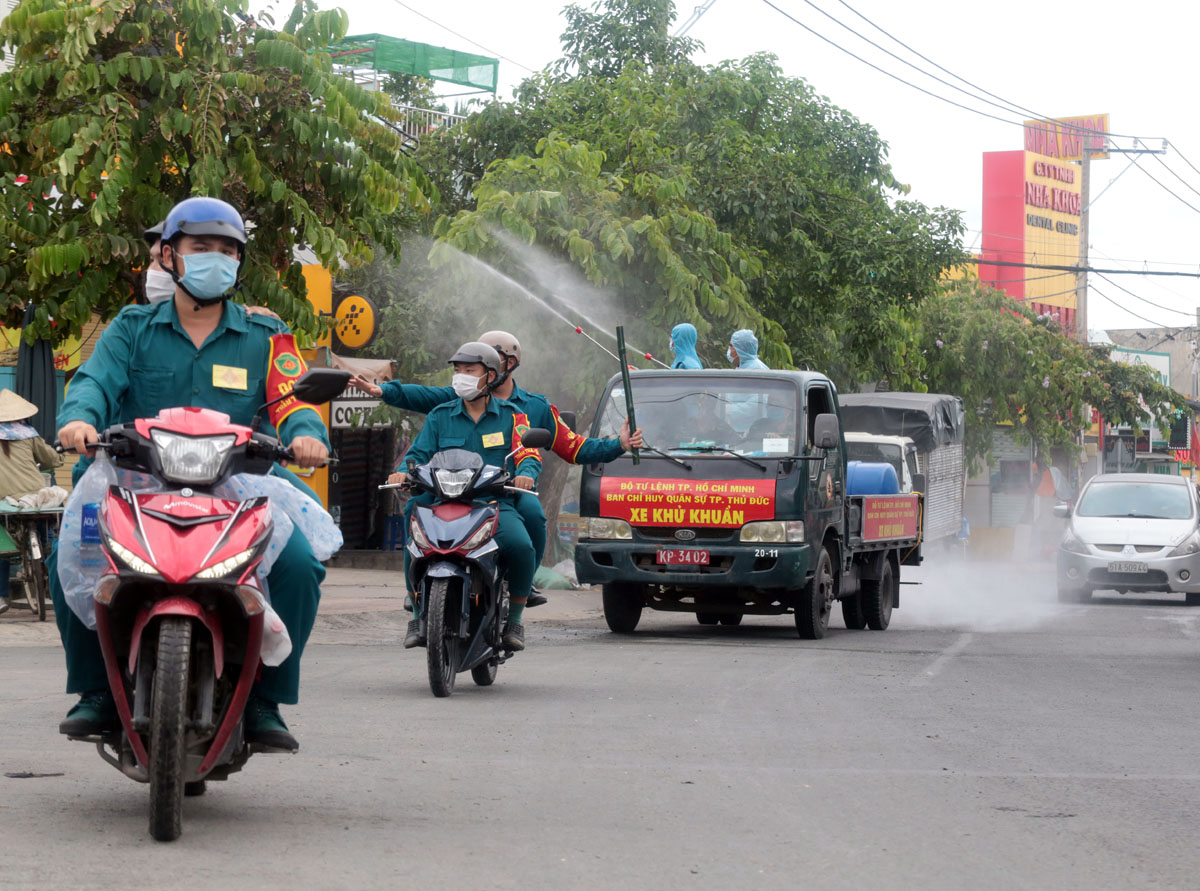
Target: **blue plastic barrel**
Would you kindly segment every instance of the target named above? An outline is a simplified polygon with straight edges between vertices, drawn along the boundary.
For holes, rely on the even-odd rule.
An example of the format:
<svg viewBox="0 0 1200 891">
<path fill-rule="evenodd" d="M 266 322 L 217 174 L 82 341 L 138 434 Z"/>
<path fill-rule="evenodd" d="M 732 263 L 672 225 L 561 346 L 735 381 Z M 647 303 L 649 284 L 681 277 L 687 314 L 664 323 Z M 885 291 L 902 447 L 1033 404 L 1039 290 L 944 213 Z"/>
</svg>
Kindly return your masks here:
<svg viewBox="0 0 1200 891">
<path fill-rule="evenodd" d="M 851 496 L 860 495 L 891 495 L 900 493 L 900 487 L 894 467 L 890 463 L 882 462 L 878 463 L 857 461 L 849 461 L 847 469 L 847 494 Z"/>
</svg>

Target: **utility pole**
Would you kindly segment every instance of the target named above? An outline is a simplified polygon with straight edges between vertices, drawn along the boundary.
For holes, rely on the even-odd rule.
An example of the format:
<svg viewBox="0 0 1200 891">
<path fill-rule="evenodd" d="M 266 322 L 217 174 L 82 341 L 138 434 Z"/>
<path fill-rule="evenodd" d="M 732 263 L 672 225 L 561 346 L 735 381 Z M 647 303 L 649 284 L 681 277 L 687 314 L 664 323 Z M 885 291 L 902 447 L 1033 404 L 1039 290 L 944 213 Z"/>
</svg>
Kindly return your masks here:
<svg viewBox="0 0 1200 891">
<path fill-rule="evenodd" d="M 1090 200 L 1090 163 L 1092 154 L 1116 153 L 1134 156 L 1141 154 L 1166 154 L 1165 141 L 1164 147 L 1158 150 L 1143 148 L 1124 149 L 1103 145 L 1095 147 L 1083 146 L 1081 152 L 1081 197 L 1079 270 L 1076 282 L 1076 327 L 1077 339 L 1084 345 L 1089 343 L 1087 307 L 1087 290 L 1088 286 L 1086 269 L 1088 264 L 1088 243 Z M 1130 166 L 1137 163 L 1135 156 L 1130 161 Z M 1098 200 L 1108 186 L 1097 195 Z M 1198 322 L 1200 322 L 1200 310 L 1198 310 Z"/>
<path fill-rule="evenodd" d="M 1081 155 L 1081 200 L 1079 262 L 1080 270 L 1077 274 L 1076 289 L 1076 331 L 1079 342 L 1086 346 L 1089 342 L 1087 303 L 1088 230 L 1091 150 L 1084 144 Z"/>
</svg>

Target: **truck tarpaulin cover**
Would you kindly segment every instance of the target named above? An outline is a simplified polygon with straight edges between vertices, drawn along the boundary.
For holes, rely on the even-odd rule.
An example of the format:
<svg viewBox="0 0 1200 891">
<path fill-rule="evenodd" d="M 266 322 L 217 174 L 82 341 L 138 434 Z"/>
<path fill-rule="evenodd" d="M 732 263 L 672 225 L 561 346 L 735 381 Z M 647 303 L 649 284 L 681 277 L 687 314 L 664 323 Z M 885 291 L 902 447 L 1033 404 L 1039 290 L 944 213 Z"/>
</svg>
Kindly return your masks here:
<svg viewBox="0 0 1200 891">
<path fill-rule="evenodd" d="M 927 452 L 944 445 L 961 442 L 964 436 L 965 414 L 961 397 L 937 394 L 898 392 L 883 393 L 849 394 L 840 397 L 842 419 L 845 430 L 872 434 L 910 437 L 920 451 Z"/>
</svg>

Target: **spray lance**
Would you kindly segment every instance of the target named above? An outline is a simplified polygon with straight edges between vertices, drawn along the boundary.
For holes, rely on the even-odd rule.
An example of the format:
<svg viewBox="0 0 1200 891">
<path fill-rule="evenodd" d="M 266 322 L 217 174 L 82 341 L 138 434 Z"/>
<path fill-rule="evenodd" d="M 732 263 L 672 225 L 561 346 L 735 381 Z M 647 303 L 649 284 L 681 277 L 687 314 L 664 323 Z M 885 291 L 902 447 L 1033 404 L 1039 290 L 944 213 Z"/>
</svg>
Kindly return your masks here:
<svg viewBox="0 0 1200 891">
<path fill-rule="evenodd" d="M 631 382 L 626 354 L 623 326 L 617 326 L 616 331 L 618 353 L 625 395 L 628 422 L 630 431 L 637 430 L 634 408 L 634 402 L 631 387 Z M 634 466 L 640 463 L 639 449 L 632 448 L 632 459 Z"/>
</svg>

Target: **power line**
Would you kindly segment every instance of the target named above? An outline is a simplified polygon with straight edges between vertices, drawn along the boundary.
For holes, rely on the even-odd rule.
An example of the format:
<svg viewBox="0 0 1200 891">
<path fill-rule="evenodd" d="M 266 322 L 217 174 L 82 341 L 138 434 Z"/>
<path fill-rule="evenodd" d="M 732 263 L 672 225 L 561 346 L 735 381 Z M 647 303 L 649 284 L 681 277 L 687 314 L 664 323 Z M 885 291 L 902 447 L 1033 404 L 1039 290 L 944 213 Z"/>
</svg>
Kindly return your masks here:
<svg viewBox="0 0 1200 891">
<path fill-rule="evenodd" d="M 1000 117 L 984 111 L 967 106 L 923 88 L 866 60 L 810 27 L 779 7 L 769 0 L 763 0 L 764 3 L 800 27 L 837 49 L 882 74 L 889 77 L 926 95 L 975 114 L 1010 125 L 1020 124 L 1020 122 Z"/>
<path fill-rule="evenodd" d="M 1193 315 L 1191 311 L 1181 310 L 1158 304 L 1133 292 L 1116 282 L 1110 279 L 1101 272 L 1096 274 L 1110 284 L 1134 298 L 1157 308 L 1167 311 L 1189 316 Z"/>
<path fill-rule="evenodd" d="M 1169 328 L 1174 326 L 1164 325 L 1139 314 L 1123 306 L 1105 294 L 1093 285 L 1089 289 L 1089 293 L 1094 293 L 1101 297 L 1114 306 L 1123 311 L 1155 326 L 1159 328 Z"/>
<path fill-rule="evenodd" d="M 968 258 L 962 262 L 968 264 L 1064 271 L 1077 273 L 1082 272 L 1090 272 L 1123 275 L 1166 276 L 1200 278 L 1200 272 L 1185 272 L 1154 270 L 1100 269 L 1075 265 L 1060 265 L 1025 263 L 1009 261 L 974 258 Z"/>
<path fill-rule="evenodd" d="M 1134 163 L 1137 168 L 1169 194 L 1194 211 L 1200 214 L 1200 209 L 1183 198 L 1168 187 L 1147 170 L 1138 162 L 1134 159 Z"/>
<path fill-rule="evenodd" d="M 393 0 L 396 4 L 453 35 L 473 45 L 498 58 L 508 62 L 531 73 L 537 73 L 533 69 L 494 51 L 479 43 L 459 33 L 402 2 L 398 0 Z"/>
</svg>

